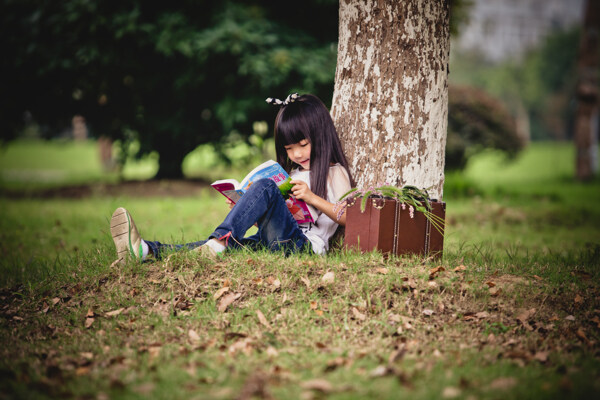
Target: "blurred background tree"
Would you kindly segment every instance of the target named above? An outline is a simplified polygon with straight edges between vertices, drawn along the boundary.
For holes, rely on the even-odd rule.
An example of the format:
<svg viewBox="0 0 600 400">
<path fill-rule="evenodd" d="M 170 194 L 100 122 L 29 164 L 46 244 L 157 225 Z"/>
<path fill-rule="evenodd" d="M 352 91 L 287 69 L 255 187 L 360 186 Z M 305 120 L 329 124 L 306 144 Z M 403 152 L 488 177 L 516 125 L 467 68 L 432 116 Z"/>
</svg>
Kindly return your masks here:
<svg viewBox="0 0 600 400">
<path fill-rule="evenodd" d="M 487 148 L 499 150 L 510 156 L 516 155 L 524 146 L 524 142 L 517 132 L 516 122 L 505 105 L 500 101 L 479 88 L 468 86 L 459 86 L 451 85 L 449 89 L 448 122 L 448 128 L 445 159 L 446 163 L 446 170 L 464 169 L 470 156 Z"/>
<path fill-rule="evenodd" d="M 181 1 L 176 3 L 129 0 L 118 2 L 96 2 L 85 0 L 50 2 L 31 0 L 3 0 L 0 15 L 1 32 L 4 43 L 2 93 L 0 112 L 2 140 L 14 138 L 27 122 L 33 121 L 40 126 L 43 137 L 55 136 L 71 125 L 74 114 L 83 116 L 92 135 L 121 140 L 126 149 L 129 141 L 139 139 L 139 154 L 158 151 L 160 166 L 156 178 L 176 178 L 182 176 L 181 163 L 186 154 L 202 143 L 218 142 L 229 135 L 251 136 L 254 121 L 272 120 L 274 112 L 263 100 L 269 96 L 285 96 L 293 89 L 314 93 L 327 101 L 331 96 L 336 58 L 337 22 L 337 1 L 319 0 L 303 2 L 301 6 L 267 1 Z M 306 27 L 306 21 L 311 21 L 312 30 Z"/>
<path fill-rule="evenodd" d="M 211 142 L 220 159 L 228 161 L 225 144 L 234 140 L 255 144 L 267 137 L 275 111 L 263 101 L 266 96 L 286 96 L 291 91 L 315 93 L 327 103 L 332 98 L 337 48 L 338 1 L 310 0 L 299 6 L 264 0 L 234 1 L 184 0 L 173 4 L 126 0 L 120 2 L 13 0 L 0 0 L 0 32 L 3 38 L 2 77 L 0 85 L 0 143 L 15 138 L 27 124 L 36 124 L 40 136 L 47 138 L 57 137 L 72 126 L 74 116 L 83 116 L 90 135 L 110 147 L 115 140 L 122 145 L 121 162 L 131 153 L 140 156 L 153 152 L 159 155 L 158 179 L 182 177 L 182 159 L 199 145 Z M 450 96 L 447 165 L 449 169 L 463 167 L 471 154 L 490 145 L 513 155 L 529 140 L 572 138 L 575 108 L 576 58 L 581 29 L 577 26 L 566 29 L 558 28 L 520 58 L 490 62 L 475 52 L 466 52 L 451 46 Z M 478 0 L 451 0 L 451 31 L 456 40 L 467 29 L 476 6 L 489 3 Z M 473 98 L 485 98 L 480 108 Z"/>
</svg>

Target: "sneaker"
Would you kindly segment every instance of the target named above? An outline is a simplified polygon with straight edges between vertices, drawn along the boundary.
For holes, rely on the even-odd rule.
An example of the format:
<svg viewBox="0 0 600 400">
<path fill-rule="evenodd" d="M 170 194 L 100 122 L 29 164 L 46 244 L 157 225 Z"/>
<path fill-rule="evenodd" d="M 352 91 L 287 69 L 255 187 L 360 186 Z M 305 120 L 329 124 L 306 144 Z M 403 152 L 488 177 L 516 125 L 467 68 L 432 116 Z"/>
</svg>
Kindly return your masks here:
<svg viewBox="0 0 600 400">
<path fill-rule="evenodd" d="M 121 207 L 116 209 L 111 218 L 110 227 L 112 237 L 115 244 L 119 261 L 124 261 L 128 255 L 140 261 L 143 259 L 143 252 L 142 241 L 135 224 L 129 212 L 124 208 Z"/>
<path fill-rule="evenodd" d="M 202 245 L 193 249 L 193 251 L 197 252 L 206 257 L 213 260 L 217 258 L 218 257 L 218 253 L 211 247 L 205 243 L 205 244 Z"/>
<path fill-rule="evenodd" d="M 213 260 L 217 258 L 218 254 L 215 250 L 208 246 L 209 245 L 204 244 L 204 245 L 198 247 L 193 250 L 208 258 Z"/>
</svg>

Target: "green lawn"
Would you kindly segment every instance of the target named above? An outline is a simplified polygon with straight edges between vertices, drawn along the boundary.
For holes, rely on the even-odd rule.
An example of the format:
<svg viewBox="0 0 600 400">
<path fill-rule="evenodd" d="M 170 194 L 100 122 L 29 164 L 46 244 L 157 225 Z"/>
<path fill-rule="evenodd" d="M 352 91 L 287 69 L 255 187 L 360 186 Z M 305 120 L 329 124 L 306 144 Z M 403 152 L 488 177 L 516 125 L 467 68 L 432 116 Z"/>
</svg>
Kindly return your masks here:
<svg viewBox="0 0 600 400">
<path fill-rule="evenodd" d="M 533 143 L 517 160 L 507 163 L 493 152 L 476 156 L 463 174 L 446 174 L 447 226 L 443 260 L 361 254 L 337 250 L 324 257 L 302 255 L 285 258 L 275 254 L 234 252 L 215 262 L 184 251 L 166 260 L 111 266 L 115 256 L 107 223 L 114 208 L 123 205 L 131 211 L 144 237 L 176 242 L 196 240 L 206 236 L 228 211 L 221 197 L 209 190 L 186 198 L 95 197 L 79 199 L 0 199 L 0 234 L 4 256 L 0 262 L 0 398 L 198 398 L 221 399 L 279 398 L 283 399 L 442 398 L 588 398 L 600 395 L 600 210 L 600 181 L 584 184 L 573 181 L 573 149 L 569 144 Z M 23 142 L 18 158 L 9 147 L 0 161 L 3 187 L 24 188 L 107 179 L 94 163 L 94 144 L 35 145 L 30 153 Z M 14 170 L 42 171 L 65 170 L 62 178 L 46 183 L 33 172 L 19 179 Z M 35 154 L 38 162 L 27 162 L 24 154 Z"/>
</svg>

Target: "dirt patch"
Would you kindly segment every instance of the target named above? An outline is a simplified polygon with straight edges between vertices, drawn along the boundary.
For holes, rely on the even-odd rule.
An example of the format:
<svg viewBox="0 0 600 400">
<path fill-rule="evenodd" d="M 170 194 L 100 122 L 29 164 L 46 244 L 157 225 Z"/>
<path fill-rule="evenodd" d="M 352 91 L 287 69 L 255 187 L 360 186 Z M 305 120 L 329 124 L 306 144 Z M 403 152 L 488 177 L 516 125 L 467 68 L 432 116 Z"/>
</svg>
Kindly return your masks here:
<svg viewBox="0 0 600 400">
<path fill-rule="evenodd" d="M 30 198 L 84 198 L 94 196 L 106 196 L 115 197 L 119 196 L 142 197 L 178 197 L 193 196 L 198 194 L 202 190 L 210 185 L 208 182 L 201 180 L 149 180 L 145 181 L 125 181 L 117 183 L 95 183 L 60 187 L 38 190 L 16 190 L 0 189 L 0 196 L 13 199 Z"/>
</svg>

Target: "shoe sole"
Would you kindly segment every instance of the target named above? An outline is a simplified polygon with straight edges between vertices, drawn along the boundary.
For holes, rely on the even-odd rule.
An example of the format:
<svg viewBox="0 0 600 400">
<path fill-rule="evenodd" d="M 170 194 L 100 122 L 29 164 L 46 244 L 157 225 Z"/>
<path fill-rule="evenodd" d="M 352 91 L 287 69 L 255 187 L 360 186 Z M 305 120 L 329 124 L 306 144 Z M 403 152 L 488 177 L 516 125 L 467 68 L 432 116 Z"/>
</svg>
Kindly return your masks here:
<svg viewBox="0 0 600 400">
<path fill-rule="evenodd" d="M 142 259 L 142 250 L 140 245 L 140 254 L 136 255 L 133 250 L 134 247 L 131 238 L 131 234 L 132 226 L 135 226 L 131 217 L 125 208 L 119 207 L 112 215 L 110 226 L 111 233 L 117 252 L 118 259 L 125 260 L 128 255 L 132 256 L 135 259 Z"/>
</svg>

